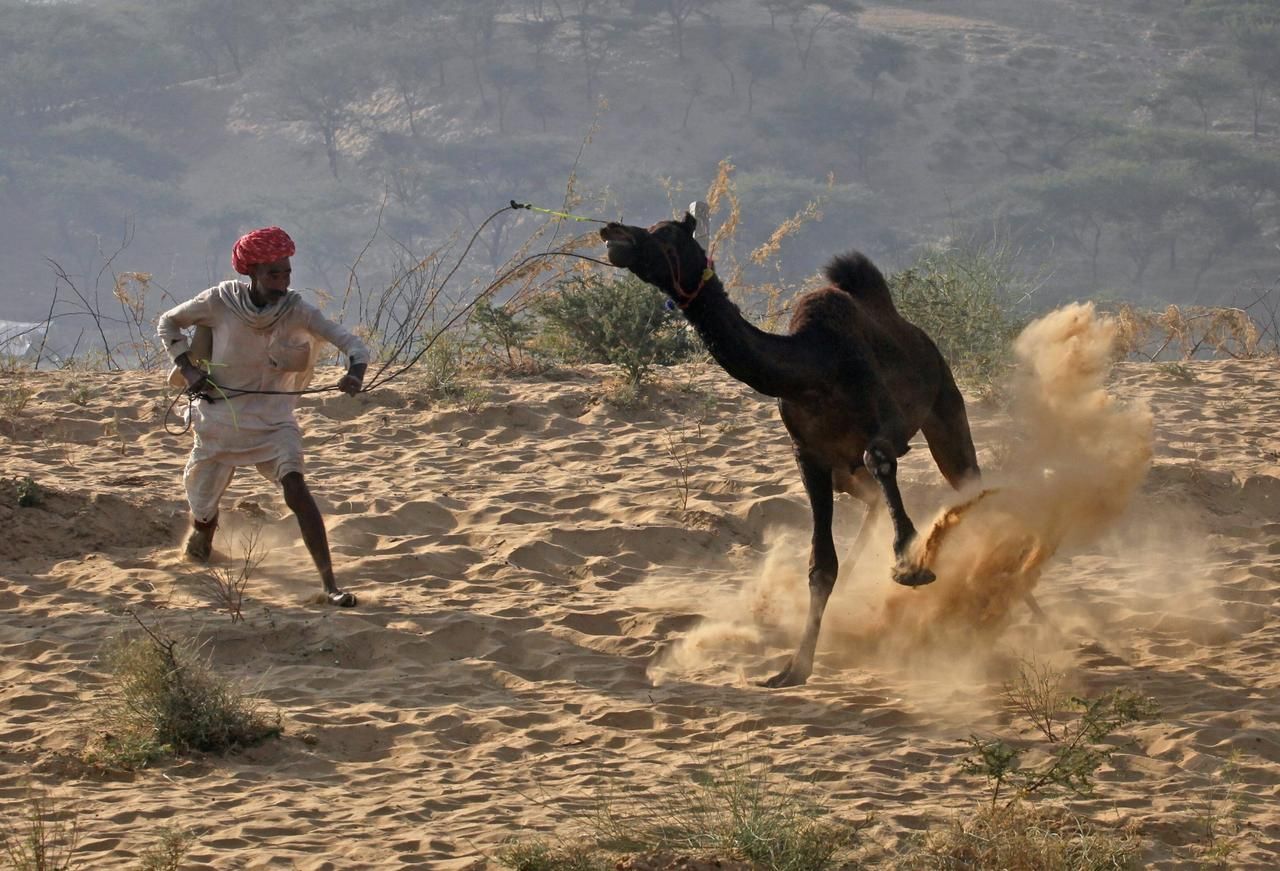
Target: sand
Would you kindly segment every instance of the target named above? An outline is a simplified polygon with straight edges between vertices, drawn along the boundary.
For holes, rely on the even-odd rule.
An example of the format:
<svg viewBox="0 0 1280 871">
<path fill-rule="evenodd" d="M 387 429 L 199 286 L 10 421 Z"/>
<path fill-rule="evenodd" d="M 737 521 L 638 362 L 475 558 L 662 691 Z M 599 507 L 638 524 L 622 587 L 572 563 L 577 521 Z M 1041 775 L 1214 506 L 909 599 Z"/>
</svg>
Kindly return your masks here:
<svg viewBox="0 0 1280 871">
<path fill-rule="evenodd" d="M 362 597 L 353 611 L 316 604 L 317 579 L 281 497 L 252 471 L 239 475 L 226 498 L 216 556 L 235 559 L 245 530 L 261 523 L 264 560 L 247 589 L 241 624 L 214 608 L 178 552 L 186 527 L 180 477 L 190 436 L 165 433 L 162 374 L 36 373 L 33 399 L 0 434 L 0 799 L 11 819 L 35 785 L 78 818 L 84 867 L 130 867 L 166 824 L 197 833 L 183 868 L 498 868 L 493 855 L 506 838 L 568 833 L 603 788 L 645 792 L 717 758 L 750 756 L 783 777 L 817 784 L 840 819 L 873 818 L 863 837 L 888 854 L 928 827 L 972 806 L 984 787 L 959 768 L 969 734 L 1032 735 L 1005 711 L 1000 691 L 1022 657 L 1055 663 L 1082 694 L 1129 688 L 1155 698 L 1162 713 L 1134 728 L 1099 775 L 1097 795 L 1074 806 L 1104 823 L 1134 827 L 1150 867 L 1181 867 L 1194 855 L 1205 806 L 1221 806 L 1228 774 L 1242 803 L 1233 867 L 1273 867 L 1280 859 L 1280 625 L 1280 383 L 1274 359 L 1104 366 L 1077 386 L 1094 431 L 1065 411 L 1052 432 L 1074 434 L 1047 478 L 1022 405 L 968 400 L 987 483 L 1031 499 L 1012 511 L 1044 553 L 1009 568 L 1035 595 L 1052 625 L 1037 624 L 1019 597 L 1005 596 L 982 632 L 949 633 L 941 646 L 902 627 L 930 627 L 955 578 L 992 575 L 975 560 L 952 562 L 934 586 L 906 591 L 891 587 L 883 542 L 839 582 L 809 684 L 781 691 L 756 687 L 791 651 L 802 609 L 809 512 L 775 406 L 707 362 L 665 369 L 645 408 L 620 409 L 603 400 L 608 372 L 597 367 L 539 377 L 486 376 L 474 408 L 421 398 L 406 381 L 354 399 L 334 394 L 302 402 L 310 481 L 327 520 L 339 579 Z M 134 773 L 100 773 L 78 763 L 106 685 L 99 654 L 110 636 L 137 629 L 128 610 L 176 635 L 204 638 L 214 666 L 248 685 L 283 715 L 284 736 L 238 754 L 177 759 Z M 950 492 L 918 441 L 899 467 L 907 506 L 922 529 L 972 495 Z M 1064 490 L 1026 488 L 1052 478 L 1095 496 L 1049 534 L 1024 507 L 1067 504 Z M 860 522 L 861 506 L 841 496 L 835 526 L 843 560 Z M 30 476 L 45 492 L 41 506 L 19 507 L 12 482 Z M 965 528 L 1003 529 L 998 512 Z"/>
</svg>

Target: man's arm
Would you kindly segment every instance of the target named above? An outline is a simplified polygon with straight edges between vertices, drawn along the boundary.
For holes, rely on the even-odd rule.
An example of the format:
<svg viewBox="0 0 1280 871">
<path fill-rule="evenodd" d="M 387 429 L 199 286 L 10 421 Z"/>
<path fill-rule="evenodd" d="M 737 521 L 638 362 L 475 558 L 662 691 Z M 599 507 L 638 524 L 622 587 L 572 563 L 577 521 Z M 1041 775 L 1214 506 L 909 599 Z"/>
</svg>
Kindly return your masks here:
<svg viewBox="0 0 1280 871">
<path fill-rule="evenodd" d="M 207 376 L 206 372 L 194 365 L 189 356 L 190 344 L 182 330 L 187 327 L 198 325 L 212 326 L 212 295 L 208 290 L 187 301 L 161 314 L 157 324 L 157 333 L 165 352 L 179 369 L 189 388 L 198 388 Z"/>
<path fill-rule="evenodd" d="M 351 395 L 360 392 L 370 356 L 369 350 L 356 335 L 341 325 L 329 320 L 315 306 L 310 306 L 309 330 L 314 334 L 337 347 L 348 358 L 348 369 L 338 384 L 338 389 Z"/>
</svg>

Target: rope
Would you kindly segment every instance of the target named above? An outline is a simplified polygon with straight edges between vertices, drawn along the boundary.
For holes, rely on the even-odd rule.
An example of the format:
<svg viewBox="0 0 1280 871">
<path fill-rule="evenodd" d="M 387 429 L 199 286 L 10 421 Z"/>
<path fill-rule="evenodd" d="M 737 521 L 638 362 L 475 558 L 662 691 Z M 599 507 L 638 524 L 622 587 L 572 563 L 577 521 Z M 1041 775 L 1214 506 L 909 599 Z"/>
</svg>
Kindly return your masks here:
<svg viewBox="0 0 1280 871">
<path fill-rule="evenodd" d="M 564 251 L 547 251 L 529 255 L 491 281 L 481 292 L 444 322 L 423 348 L 402 366 L 383 377 L 396 358 L 406 347 L 425 318 L 425 311 L 407 329 L 405 339 L 395 348 L 389 358 L 362 386 L 360 393 L 369 392 L 399 377 L 419 362 L 435 343 L 437 339 L 479 303 L 530 262 L 542 257 L 561 256 L 571 257 L 611 267 L 607 261 L 574 252 Z M 575 215 L 510 200 L 510 204 L 495 211 L 477 227 L 453 266 L 440 283 L 437 293 L 443 289 L 465 260 L 480 234 L 496 217 L 504 212 L 522 209 L 576 221 L 606 224 L 606 220 Z M 187 390 L 175 395 L 166 412 L 164 420 L 165 430 L 171 434 L 185 433 L 191 426 L 190 404 L 196 399 L 217 401 L 206 393 Z M 297 396 L 337 391 L 337 385 L 308 388 L 300 390 L 272 390 L 240 388 L 217 384 L 210 376 L 204 383 L 216 391 L 221 399 L 228 401 L 240 395 L 293 395 Z M 187 424 L 183 429 L 174 432 L 169 425 L 169 417 L 177 403 L 184 395 L 188 400 Z"/>
<path fill-rule="evenodd" d="M 574 215 L 566 212 L 557 211 L 535 206 L 528 203 L 520 203 L 511 199 L 509 208 L 513 210 L 523 209 L 581 222 L 589 222 L 605 224 L 610 223 L 607 220 L 595 218 Z"/>
</svg>

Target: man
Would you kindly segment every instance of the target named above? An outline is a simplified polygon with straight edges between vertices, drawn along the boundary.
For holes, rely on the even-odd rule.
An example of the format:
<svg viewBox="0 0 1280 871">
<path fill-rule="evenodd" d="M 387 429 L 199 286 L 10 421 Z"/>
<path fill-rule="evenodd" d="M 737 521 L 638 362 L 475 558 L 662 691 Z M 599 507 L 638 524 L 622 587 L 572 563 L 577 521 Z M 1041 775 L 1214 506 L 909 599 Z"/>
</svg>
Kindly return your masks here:
<svg viewBox="0 0 1280 871">
<path fill-rule="evenodd" d="M 289 287 L 294 243 L 285 231 L 275 226 L 251 231 L 236 242 L 232 255 L 233 268 L 250 281 L 227 280 L 159 316 L 158 334 L 183 381 L 196 398 L 190 407 L 194 444 L 183 475 L 193 526 L 185 548 L 191 559 L 206 563 L 211 556 L 219 503 L 237 467 L 251 465 L 282 488 L 285 501 L 297 519 L 302 536 L 321 578 L 327 602 L 348 608 L 357 604 L 356 596 L 336 585 L 323 518 L 305 481 L 301 433 L 294 415 L 298 391 L 309 381 L 316 357 L 316 338 L 335 345 L 348 359 L 348 369 L 336 387 L 351 396 L 360 392 L 370 352 L 354 334 L 330 320 Z M 206 372 L 193 361 L 183 328 L 204 327 L 212 334 Z"/>
</svg>

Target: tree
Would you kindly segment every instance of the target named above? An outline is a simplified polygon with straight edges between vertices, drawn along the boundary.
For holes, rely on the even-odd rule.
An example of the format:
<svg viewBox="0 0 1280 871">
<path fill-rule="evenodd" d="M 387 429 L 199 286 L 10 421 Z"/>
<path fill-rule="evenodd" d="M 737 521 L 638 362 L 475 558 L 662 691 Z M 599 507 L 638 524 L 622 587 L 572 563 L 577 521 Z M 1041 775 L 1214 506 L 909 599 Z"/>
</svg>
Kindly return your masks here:
<svg viewBox="0 0 1280 871">
<path fill-rule="evenodd" d="M 777 75 L 782 67 L 782 63 L 772 41 L 763 36 L 754 35 L 743 44 L 742 62 L 747 74 L 747 116 L 752 115 L 755 88 L 758 83 Z"/>
<path fill-rule="evenodd" d="M 1226 66 L 1216 62 L 1201 60 L 1173 70 L 1169 75 L 1169 80 L 1160 93 L 1161 98 L 1168 101 L 1184 99 L 1192 103 L 1199 112 L 1203 131 L 1208 132 L 1210 128 L 1210 112 L 1212 107 L 1229 100 L 1241 84 L 1239 76 Z"/>
<path fill-rule="evenodd" d="M 803 71 L 807 69 L 817 35 L 833 23 L 842 19 L 852 19 L 863 8 L 852 0 L 829 0 L 825 2 L 812 2 L 808 0 L 778 0 L 771 5 L 780 12 L 785 12 L 791 18 L 789 26 Z M 775 13 L 771 7 L 771 20 Z"/>
<path fill-rule="evenodd" d="M 1267 91 L 1280 87 L 1280 14 L 1272 7 L 1255 6 L 1250 4 L 1239 14 L 1230 19 L 1230 29 L 1236 57 L 1243 69 L 1249 85 L 1253 120 L 1252 131 L 1256 139 L 1260 134 L 1260 118 Z"/>
<path fill-rule="evenodd" d="M 705 13 L 717 0 L 632 0 L 632 12 L 646 15 L 659 14 L 666 14 L 671 22 L 673 44 L 679 60 L 684 61 L 685 28 L 687 21 L 694 12 Z"/>
<path fill-rule="evenodd" d="M 854 67 L 855 73 L 870 85 L 869 99 L 875 100 L 878 87 L 882 77 L 899 78 L 909 67 L 911 63 L 910 47 L 904 42 L 887 34 L 871 34 L 864 39 L 860 46 L 858 59 Z"/>
<path fill-rule="evenodd" d="M 229 59 L 236 74 L 242 75 L 246 60 L 261 53 L 282 31 L 280 0 L 273 3 L 260 0 L 169 0 L 163 7 L 170 27 L 180 40 L 197 55 L 205 58 L 215 76 L 221 73 L 220 60 L 223 55 Z"/>
<path fill-rule="evenodd" d="M 400 98 L 411 134 L 418 136 L 416 117 L 426 95 L 432 88 L 432 77 L 438 76 L 435 87 L 443 89 L 445 65 L 456 49 L 456 43 L 435 27 L 418 30 L 396 26 L 385 29 L 379 35 L 380 51 L 375 55 L 381 68 L 381 74 Z"/>
<path fill-rule="evenodd" d="M 1107 200 L 1110 192 L 1112 171 L 1109 166 L 1094 165 L 1078 171 L 1050 173 L 1036 178 L 1025 185 L 1023 189 L 1038 206 L 1051 232 L 1060 227 L 1066 234 L 1066 240 L 1089 255 L 1091 280 L 1096 287 L 1099 277 L 1098 264 L 1104 232 L 1110 216 Z"/>
<path fill-rule="evenodd" d="M 593 14 L 588 11 L 590 4 L 589 0 L 580 0 L 580 11 L 573 18 L 575 29 L 575 45 L 583 65 L 585 92 L 587 105 L 594 105 L 597 97 L 599 73 L 615 40 L 617 33 L 614 23 L 607 18 Z"/>
<path fill-rule="evenodd" d="M 569 170 L 563 141 L 557 138 L 526 136 L 517 141 L 478 136 L 471 139 L 432 144 L 420 150 L 418 171 L 422 176 L 422 186 L 434 207 L 452 212 L 463 225 L 478 229 L 483 221 L 498 206 L 513 198 L 534 200 L 552 193 L 547 187 Z M 487 225 L 479 241 L 488 254 L 490 266 L 497 268 L 505 261 L 509 237 L 517 226 L 517 218 L 508 211 Z"/>
<path fill-rule="evenodd" d="M 356 102 L 367 95 L 371 82 L 366 59 L 370 54 L 362 40 L 350 40 L 329 46 L 303 46 L 284 55 L 264 73 L 261 93 L 256 108 L 261 119 L 270 122 L 301 122 L 321 139 L 333 179 L 339 180 L 340 137 L 344 133 L 359 126 L 364 116 Z"/>
<path fill-rule="evenodd" d="M 1135 265 L 1134 281 L 1141 282 L 1154 253 L 1163 245 L 1168 244 L 1173 236 L 1169 224 L 1177 218 L 1179 211 L 1185 204 L 1189 182 L 1185 165 L 1170 163 L 1153 166 L 1145 164 L 1118 162 L 1113 168 L 1104 205 L 1105 210 L 1118 226 L 1120 240 L 1125 243 L 1125 251 Z"/>
<path fill-rule="evenodd" d="M 511 95 L 520 85 L 530 78 L 530 71 L 521 68 L 514 64 L 504 60 L 498 60 L 488 64 L 486 70 L 488 79 L 493 87 L 495 94 L 499 134 L 506 134 L 506 114 Z"/>
<path fill-rule="evenodd" d="M 1033 173 L 1047 169 L 1067 170 L 1070 166 L 1072 157 L 1105 136 L 1123 129 L 1123 125 L 1099 115 L 1082 113 L 1053 104 L 1048 95 L 1012 101 L 1001 95 L 991 94 L 959 102 L 955 107 L 956 129 L 968 136 L 982 138 L 1004 157 L 1007 164 Z"/>
<path fill-rule="evenodd" d="M 841 154 L 851 151 L 855 154 L 858 177 L 865 181 L 869 179 L 870 161 L 883 148 L 883 137 L 896 125 L 899 115 L 895 109 L 867 99 L 824 90 L 807 89 L 801 96 L 776 111 L 776 116 L 781 123 L 775 128 L 770 125 L 769 133 L 790 138 L 799 137 L 815 145 L 831 145 Z"/>
</svg>

